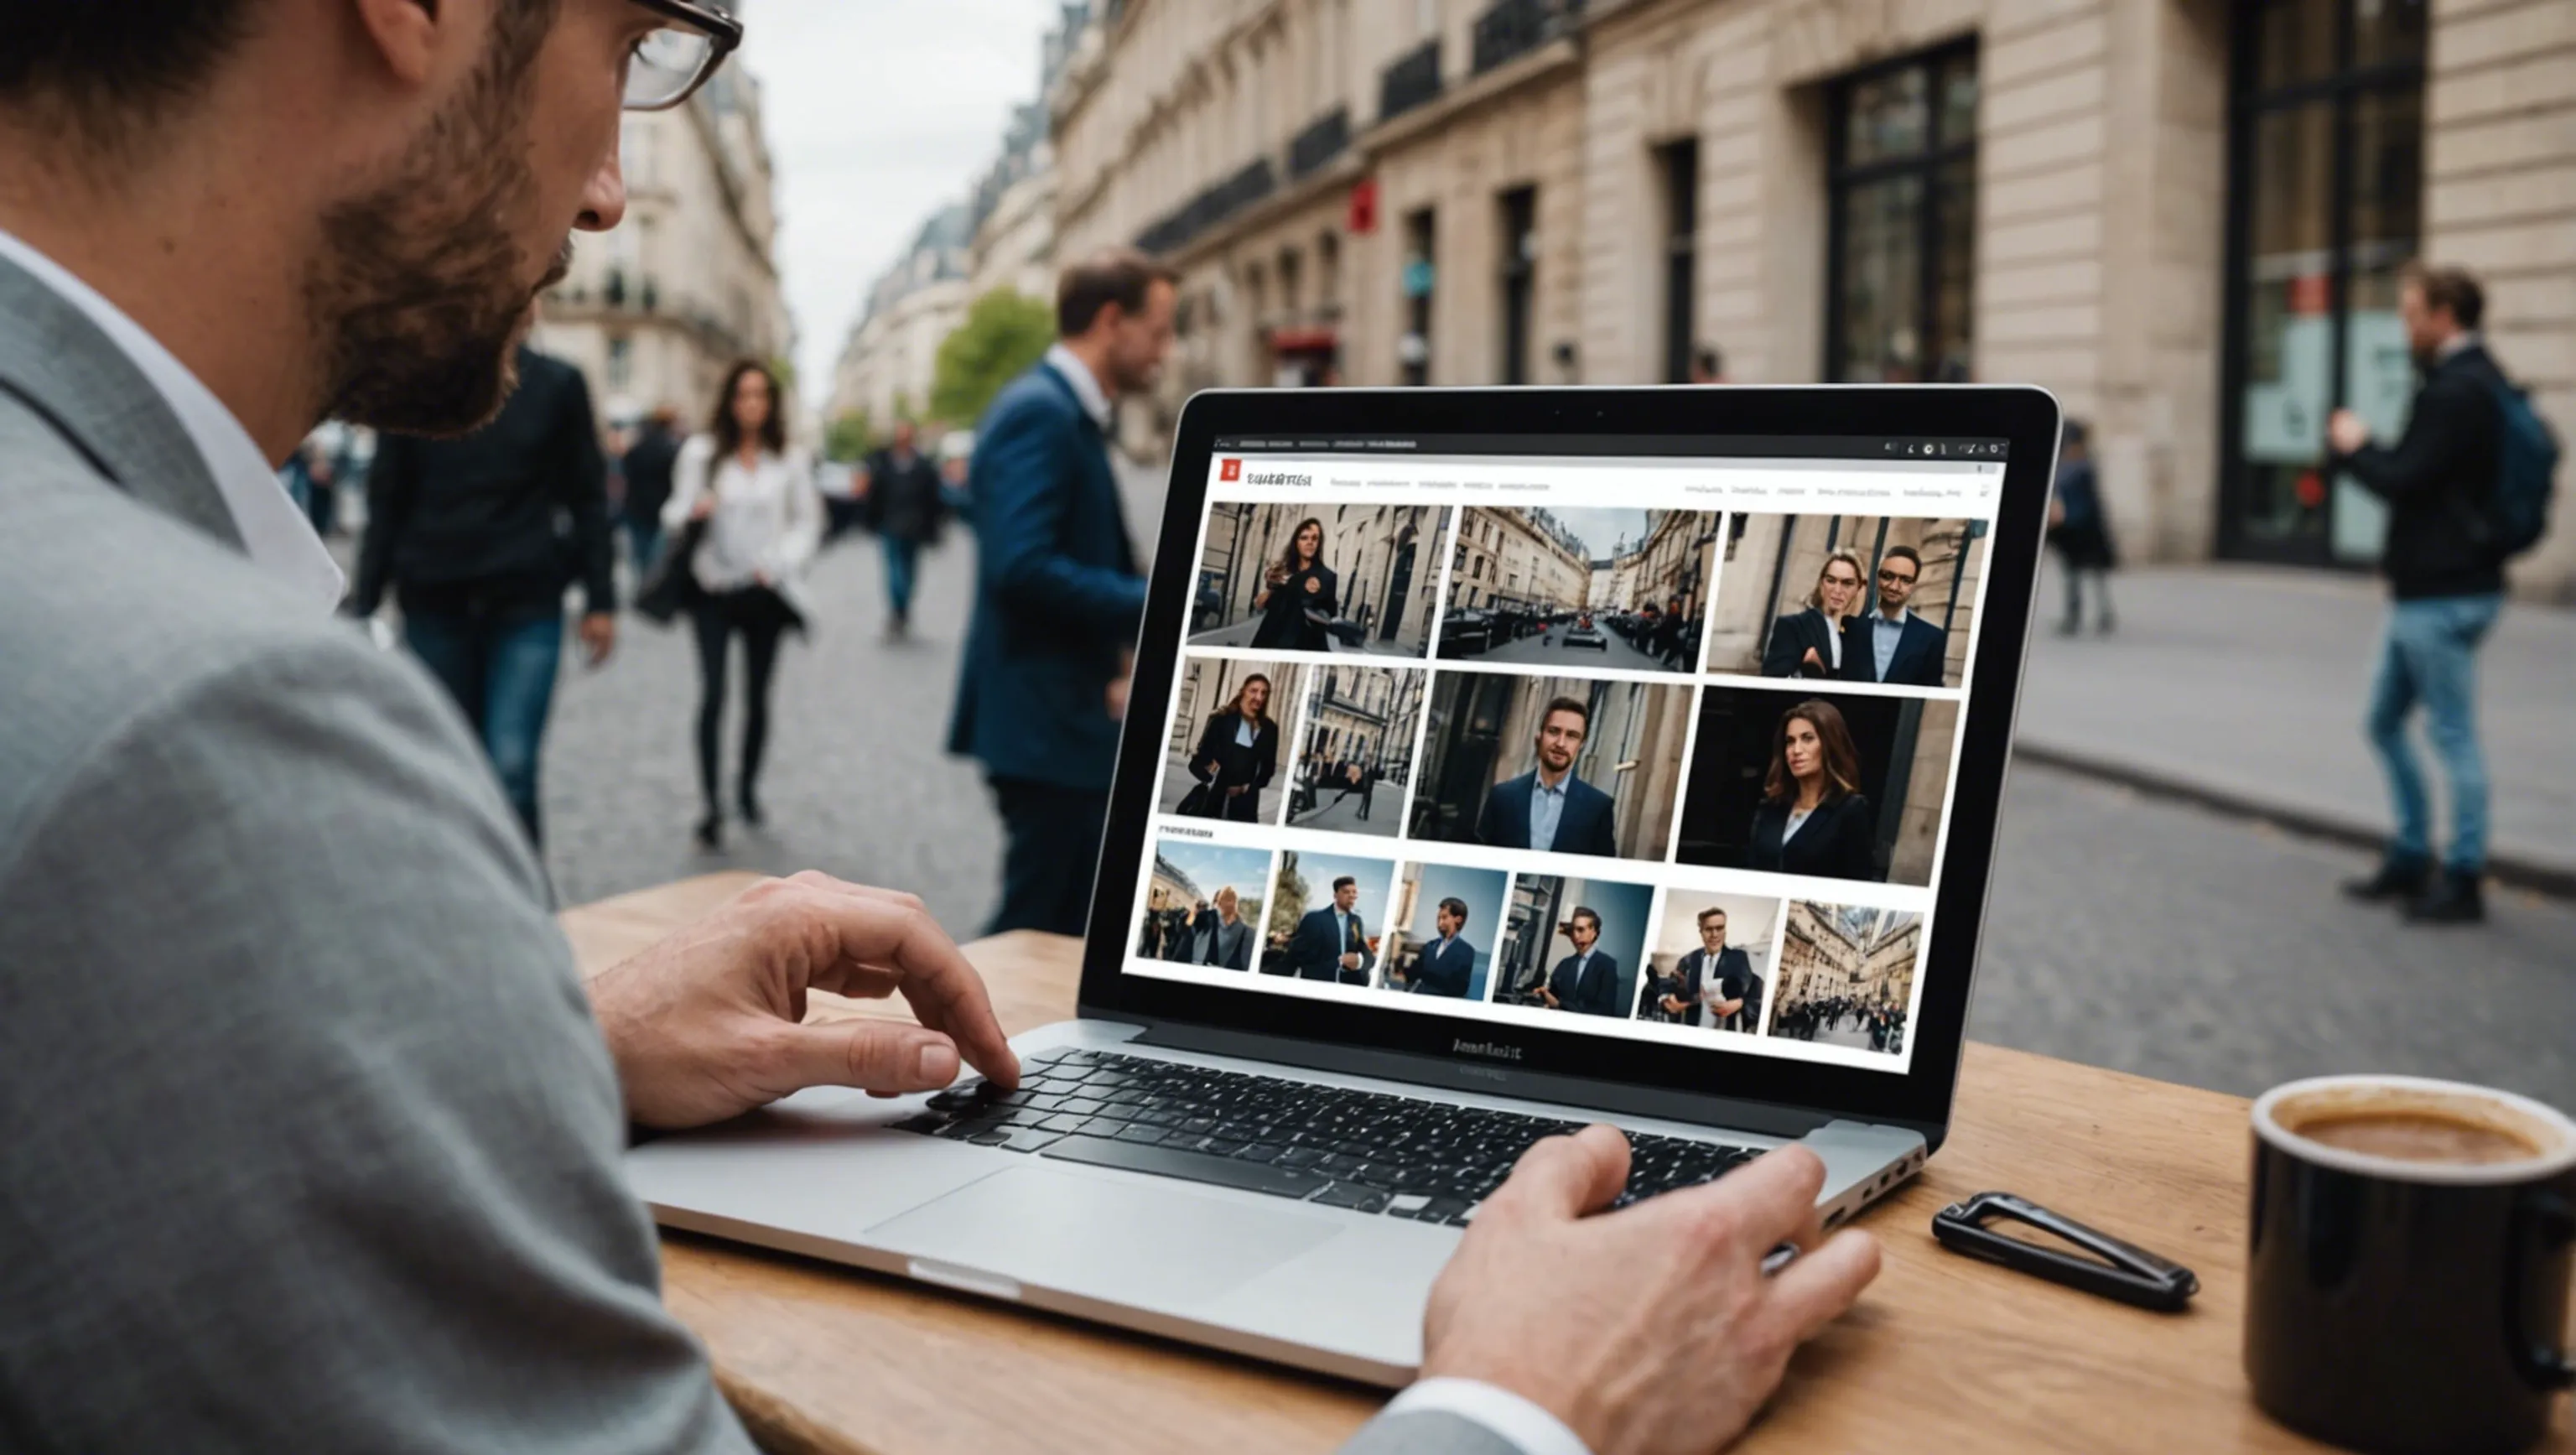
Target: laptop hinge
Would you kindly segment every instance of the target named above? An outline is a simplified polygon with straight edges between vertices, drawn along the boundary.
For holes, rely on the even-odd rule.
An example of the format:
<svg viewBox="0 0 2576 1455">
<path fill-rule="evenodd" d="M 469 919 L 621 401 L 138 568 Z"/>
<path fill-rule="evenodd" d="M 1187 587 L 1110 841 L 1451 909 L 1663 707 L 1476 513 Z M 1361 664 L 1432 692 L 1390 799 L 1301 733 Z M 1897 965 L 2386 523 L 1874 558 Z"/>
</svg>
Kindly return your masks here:
<svg viewBox="0 0 2576 1455">
<path fill-rule="evenodd" d="M 1835 1112 L 1744 1100 L 1717 1098 L 1536 1072 L 1485 1066 L 1377 1049 L 1357 1048 L 1179 1023 L 1152 1023 L 1130 1044 L 1173 1048 L 1559 1105 L 1569 1109 L 1614 1112 L 1784 1137 L 1797 1137 L 1844 1116 Z"/>
</svg>

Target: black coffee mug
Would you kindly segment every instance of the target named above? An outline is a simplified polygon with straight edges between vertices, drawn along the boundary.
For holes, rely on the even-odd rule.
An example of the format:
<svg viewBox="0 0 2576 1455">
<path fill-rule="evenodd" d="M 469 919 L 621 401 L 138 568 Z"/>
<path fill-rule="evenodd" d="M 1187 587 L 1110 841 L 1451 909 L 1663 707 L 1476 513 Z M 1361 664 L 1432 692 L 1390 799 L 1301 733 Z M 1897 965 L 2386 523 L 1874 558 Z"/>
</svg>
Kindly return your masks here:
<svg viewBox="0 0 2576 1455">
<path fill-rule="evenodd" d="M 2290 1083 L 2263 1095 L 2253 1106 L 2254 1155 L 2244 1361 L 2257 1403 L 2268 1415 L 2305 1434 L 2376 1455 L 2463 1455 L 2524 1450 L 2544 1435 L 2557 1393 L 2576 1384 L 2576 1371 L 2561 1348 L 2576 1231 L 2576 1122 L 2529 1098 L 2458 1083 L 2389 1076 L 2340 1076 Z M 2351 1126 L 2391 1118 L 2486 1129 L 2517 1150 L 2488 1142 L 2489 1160 L 2447 1160 L 2419 1145 L 2400 1155 L 2354 1149 Z"/>
</svg>

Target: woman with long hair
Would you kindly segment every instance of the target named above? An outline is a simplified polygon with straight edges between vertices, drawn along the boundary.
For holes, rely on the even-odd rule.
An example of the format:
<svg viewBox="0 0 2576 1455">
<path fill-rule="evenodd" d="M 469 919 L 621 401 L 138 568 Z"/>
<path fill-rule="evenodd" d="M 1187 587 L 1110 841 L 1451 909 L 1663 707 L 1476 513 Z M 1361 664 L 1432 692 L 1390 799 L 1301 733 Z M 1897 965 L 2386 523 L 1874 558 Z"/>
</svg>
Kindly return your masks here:
<svg viewBox="0 0 2576 1455">
<path fill-rule="evenodd" d="M 689 570 L 701 596 L 692 608 L 701 679 L 696 742 L 704 812 L 694 834 L 708 850 L 721 846 L 720 747 L 729 648 L 734 636 L 743 639 L 745 697 L 736 806 L 747 825 L 764 821 L 756 788 L 766 744 L 773 672 L 784 633 L 807 623 L 800 577 L 822 538 L 823 508 L 808 459 L 786 441 L 781 387 L 768 366 L 746 359 L 728 370 L 707 431 L 688 440 L 674 465 L 674 492 L 663 513 L 666 530 L 691 529 L 696 536 Z"/>
<path fill-rule="evenodd" d="M 1775 731 L 1763 799 L 1753 815 L 1749 867 L 1756 870 L 1821 877 L 1872 880 L 1882 877 L 1875 863 L 1875 811 L 1860 790 L 1859 755 L 1841 712 L 1830 702 L 1810 699 L 1787 710 Z"/>
<path fill-rule="evenodd" d="M 1280 559 L 1265 570 L 1264 589 L 1255 597 L 1254 606 L 1264 614 L 1252 640 L 1253 647 L 1321 652 L 1330 650 L 1330 638 L 1323 623 L 1332 619 L 1337 610 L 1337 575 L 1322 563 L 1321 552 L 1324 530 L 1320 519 L 1308 517 L 1296 527 Z"/>
<path fill-rule="evenodd" d="M 1825 558 L 1805 609 L 1777 620 L 1760 668 L 1764 677 L 1847 678 L 1845 629 L 1849 620 L 1865 606 L 1863 586 L 1867 576 L 1857 555 L 1847 550 L 1835 550 Z"/>
<path fill-rule="evenodd" d="M 1260 795 L 1276 774 L 1279 727 L 1267 711 L 1272 690 L 1268 676 L 1256 673 L 1245 679 L 1231 703 L 1209 718 L 1188 767 L 1201 786 L 1195 793 L 1199 816 L 1243 822 L 1258 821 Z"/>
</svg>

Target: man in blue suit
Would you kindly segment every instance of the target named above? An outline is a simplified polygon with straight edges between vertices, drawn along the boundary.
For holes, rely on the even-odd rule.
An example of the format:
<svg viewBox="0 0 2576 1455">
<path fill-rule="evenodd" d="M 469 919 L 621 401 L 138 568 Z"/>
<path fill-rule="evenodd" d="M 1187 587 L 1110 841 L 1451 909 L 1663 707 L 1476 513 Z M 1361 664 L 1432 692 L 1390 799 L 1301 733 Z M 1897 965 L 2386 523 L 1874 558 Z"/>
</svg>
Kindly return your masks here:
<svg viewBox="0 0 2576 1455">
<path fill-rule="evenodd" d="M 1369 952 L 1362 920 L 1356 909 L 1357 889 L 1354 877 L 1342 876 L 1334 879 L 1332 904 L 1303 915 L 1290 943 L 1290 960 L 1299 979 L 1364 984 Z"/>
<path fill-rule="evenodd" d="M 1602 928 L 1598 914 L 1589 907 L 1578 907 L 1570 918 L 1567 935 L 1577 952 L 1560 961 L 1538 993 L 1547 1007 L 1587 1014 L 1618 1017 L 1627 1014 L 1620 993 L 1620 970 L 1614 958 L 1595 949 Z"/>
<path fill-rule="evenodd" d="M 1469 908 L 1460 898 L 1450 897 L 1441 900 L 1434 915 L 1439 938 L 1424 946 L 1411 973 L 1409 988 L 1412 993 L 1465 998 L 1472 980 L 1476 949 L 1461 937 Z"/>
<path fill-rule="evenodd" d="M 1173 337 L 1175 286 L 1172 272 L 1131 250 L 1112 250 L 1066 269 L 1058 291 L 1059 340 L 1040 363 L 1004 388 L 979 423 L 968 484 L 979 535 L 977 592 L 949 737 L 949 751 L 982 761 L 1008 836 L 1001 902 L 988 932 L 1030 928 L 1077 936 L 1084 932 L 1123 713 L 1126 681 L 1146 591 L 1130 541 L 1108 452 L 1116 397 L 1150 387 Z"/>
<path fill-rule="evenodd" d="M 1945 687 L 1947 632 L 1911 613 L 1907 603 L 1922 573 L 1922 559 L 1915 549 L 1902 545 L 1890 548 L 1880 559 L 1877 577 L 1879 608 L 1846 623 L 1843 660 L 1846 674 L 1859 680 L 1934 688 Z"/>
<path fill-rule="evenodd" d="M 1537 743 L 1538 765 L 1532 772 L 1493 787 L 1478 821 L 1476 841 L 1493 847 L 1616 856 L 1613 799 L 1574 775 L 1571 769 L 1588 733 L 1589 707 L 1571 696 L 1551 701 L 1542 716 Z"/>
</svg>

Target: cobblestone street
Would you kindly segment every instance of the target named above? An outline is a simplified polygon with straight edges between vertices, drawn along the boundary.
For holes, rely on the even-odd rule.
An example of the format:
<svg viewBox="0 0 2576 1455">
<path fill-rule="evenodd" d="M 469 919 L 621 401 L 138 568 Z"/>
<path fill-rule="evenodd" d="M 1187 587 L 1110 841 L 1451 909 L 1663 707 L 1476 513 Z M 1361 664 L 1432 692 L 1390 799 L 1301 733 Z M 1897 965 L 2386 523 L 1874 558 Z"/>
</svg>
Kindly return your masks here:
<svg viewBox="0 0 2576 1455">
<path fill-rule="evenodd" d="M 2331 1070 L 2381 1069 L 2481 1079 L 2576 1105 L 2576 1040 L 2566 1032 L 2576 973 L 2576 905 L 2508 890 L 2493 894 L 2490 925 L 2448 932 L 2415 929 L 2337 898 L 2336 881 L 2368 867 L 2362 853 L 2028 763 L 2012 779 L 1972 1036 L 2243 1094 L 2289 1077 Z M 971 579 L 973 541 L 961 532 L 923 560 L 915 641 L 882 643 L 881 561 L 870 539 L 850 537 L 824 554 L 811 581 L 821 620 L 811 643 L 789 645 L 779 670 L 762 833 L 730 828 L 725 852 L 701 854 L 689 840 L 697 799 L 691 750 L 696 674 L 688 636 L 628 619 L 618 658 L 601 674 L 567 673 L 545 762 L 551 869 L 568 904 L 721 868 L 785 871 L 806 867 L 916 891 L 961 939 L 979 932 L 994 903 L 1000 836 L 977 771 L 941 751 Z M 1130 526 L 1157 518 L 1160 478 L 1130 472 Z M 1401 789 L 1382 786 L 1376 819 L 1396 813 Z"/>
</svg>

